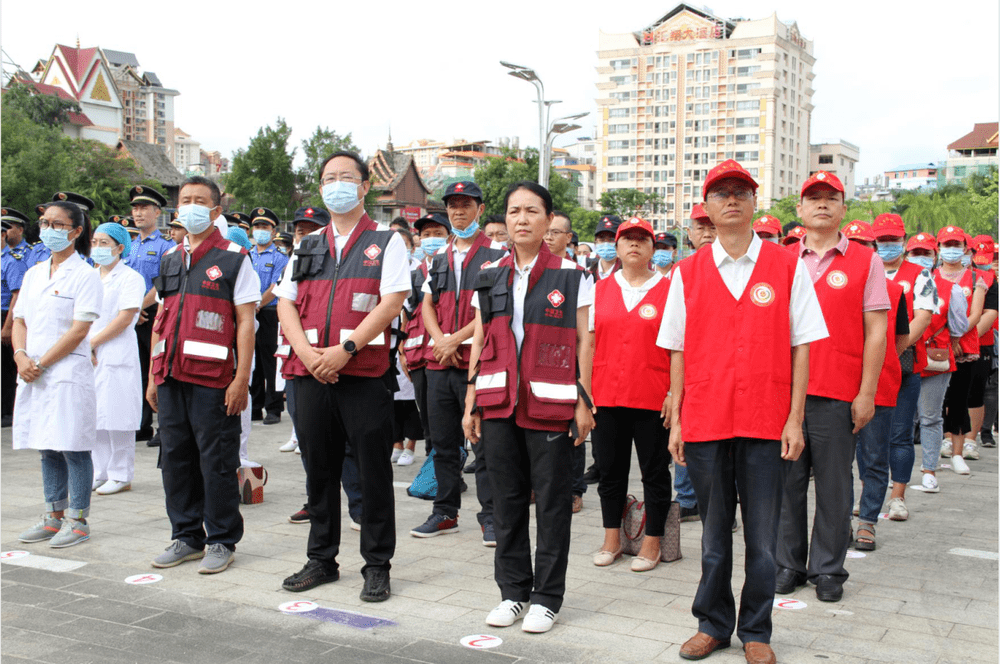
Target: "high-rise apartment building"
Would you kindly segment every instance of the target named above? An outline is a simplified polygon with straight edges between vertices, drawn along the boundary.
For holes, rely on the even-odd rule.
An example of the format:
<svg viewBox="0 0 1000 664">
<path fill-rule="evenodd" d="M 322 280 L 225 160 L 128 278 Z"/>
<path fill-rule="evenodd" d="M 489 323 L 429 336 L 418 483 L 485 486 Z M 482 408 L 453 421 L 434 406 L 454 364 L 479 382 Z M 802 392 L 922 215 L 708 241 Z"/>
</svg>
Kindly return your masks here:
<svg viewBox="0 0 1000 664">
<path fill-rule="evenodd" d="M 812 43 L 802 36 L 796 24 L 781 23 L 775 15 L 757 20 L 715 17 L 709 10 L 680 4 L 646 29 L 622 34 L 600 33 L 598 57 L 598 176 L 600 191 L 626 187 L 660 195 L 664 201 L 657 209 L 641 211 L 660 229 L 686 224 L 692 205 L 702 200 L 701 185 L 709 169 L 726 158 L 736 159 L 752 173 L 760 185 L 757 204 L 763 208 L 795 191 L 808 176 L 813 66 Z"/>
</svg>

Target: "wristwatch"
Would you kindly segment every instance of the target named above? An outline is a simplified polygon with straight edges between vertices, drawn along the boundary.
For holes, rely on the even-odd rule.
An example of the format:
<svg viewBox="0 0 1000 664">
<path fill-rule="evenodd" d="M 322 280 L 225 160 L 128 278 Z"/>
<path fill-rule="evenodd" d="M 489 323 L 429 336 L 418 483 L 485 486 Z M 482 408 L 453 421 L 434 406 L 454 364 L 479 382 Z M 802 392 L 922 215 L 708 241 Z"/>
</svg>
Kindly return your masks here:
<svg viewBox="0 0 1000 664">
<path fill-rule="evenodd" d="M 347 352 L 353 357 L 357 355 L 358 351 L 357 347 L 354 341 L 348 339 L 342 343 L 342 348 Z"/>
</svg>

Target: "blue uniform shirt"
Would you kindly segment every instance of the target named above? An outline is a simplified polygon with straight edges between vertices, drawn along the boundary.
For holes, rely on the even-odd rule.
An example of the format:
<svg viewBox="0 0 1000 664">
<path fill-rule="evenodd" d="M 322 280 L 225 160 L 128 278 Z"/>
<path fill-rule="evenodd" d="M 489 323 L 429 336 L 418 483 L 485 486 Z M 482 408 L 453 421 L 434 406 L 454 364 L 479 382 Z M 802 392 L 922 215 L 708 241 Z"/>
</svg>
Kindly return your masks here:
<svg viewBox="0 0 1000 664">
<path fill-rule="evenodd" d="M 28 247 L 27 243 L 23 242 L 12 250 L 5 244 L 2 250 L 2 257 L 0 257 L 0 308 L 4 311 L 8 310 L 13 292 L 20 290 L 24 275 L 28 268 L 25 258 L 20 252 L 21 245 Z"/>
<path fill-rule="evenodd" d="M 29 268 L 40 262 L 47 260 L 51 256 L 51 252 L 43 243 L 39 241 L 33 244 L 29 244 L 22 239 L 22 243 L 18 245 L 17 251 L 22 254 L 22 259 Z"/>
<path fill-rule="evenodd" d="M 141 240 L 138 236 L 132 239 L 131 251 L 124 263 L 144 276 L 146 293 L 153 287 L 153 279 L 159 276 L 161 256 L 176 245 L 173 241 L 162 236 L 158 229 L 154 230 L 147 238 Z"/>
<path fill-rule="evenodd" d="M 273 241 L 266 250 L 260 252 L 255 248 L 250 251 L 250 255 L 253 267 L 260 280 L 262 294 L 273 284 L 278 283 L 289 258 L 278 250 Z M 277 297 L 265 306 L 270 307 L 276 307 Z"/>
</svg>

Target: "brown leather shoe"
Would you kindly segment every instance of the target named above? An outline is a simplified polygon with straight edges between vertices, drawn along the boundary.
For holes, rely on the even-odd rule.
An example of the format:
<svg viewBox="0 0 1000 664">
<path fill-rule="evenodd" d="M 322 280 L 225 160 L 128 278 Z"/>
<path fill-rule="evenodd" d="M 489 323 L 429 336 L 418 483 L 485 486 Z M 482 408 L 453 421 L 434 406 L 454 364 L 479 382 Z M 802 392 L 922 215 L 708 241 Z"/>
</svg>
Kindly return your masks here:
<svg viewBox="0 0 1000 664">
<path fill-rule="evenodd" d="M 679 654 L 681 658 L 689 660 L 699 660 L 709 656 L 716 650 L 730 647 L 730 640 L 728 639 L 721 641 L 701 632 L 699 632 L 687 641 L 681 646 Z"/>
<path fill-rule="evenodd" d="M 774 653 L 769 645 L 761 642 L 749 642 L 743 645 L 746 660 L 748 664 L 776 664 L 776 659 Z"/>
</svg>

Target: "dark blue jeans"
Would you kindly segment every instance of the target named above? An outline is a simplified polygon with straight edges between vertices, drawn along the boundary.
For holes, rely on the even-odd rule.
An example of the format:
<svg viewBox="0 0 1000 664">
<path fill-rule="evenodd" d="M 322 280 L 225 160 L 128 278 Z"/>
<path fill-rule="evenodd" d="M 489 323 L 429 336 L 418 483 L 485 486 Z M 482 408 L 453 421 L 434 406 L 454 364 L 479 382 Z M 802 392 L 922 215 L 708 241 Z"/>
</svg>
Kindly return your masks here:
<svg viewBox="0 0 1000 664">
<path fill-rule="evenodd" d="M 690 479 L 687 467 L 675 464 L 674 488 L 676 492 L 675 500 L 679 503 L 682 508 L 692 508 L 697 505 L 697 501 L 694 488 Z"/>
<path fill-rule="evenodd" d="M 901 384 L 891 422 L 889 438 L 889 465 L 892 481 L 897 483 L 906 484 L 910 482 L 915 456 L 913 437 L 915 416 L 919 400 L 921 385 L 920 374 L 909 373 L 903 375 Z"/>
<path fill-rule="evenodd" d="M 684 449 L 689 474 L 696 495 L 703 527 L 702 544 L 702 574 L 691 611 L 699 622 L 699 631 L 719 640 L 728 640 L 735 629 L 740 641 L 769 643 L 772 629 L 771 615 L 775 588 L 776 566 L 775 552 L 785 472 L 790 462 L 781 460 L 781 442 L 738 438 L 712 442 L 688 443 Z M 739 491 L 745 547 L 745 579 L 741 595 L 738 626 L 732 587 L 733 543 L 732 527 Z"/>
<path fill-rule="evenodd" d="M 885 496 L 889 473 L 889 455 L 890 435 L 894 412 L 894 407 L 877 406 L 875 414 L 871 421 L 858 433 L 856 455 L 858 467 L 858 475 L 863 483 L 860 504 L 859 521 L 876 525 Z M 912 444 L 911 446 L 911 464 L 912 462 Z"/>
</svg>

